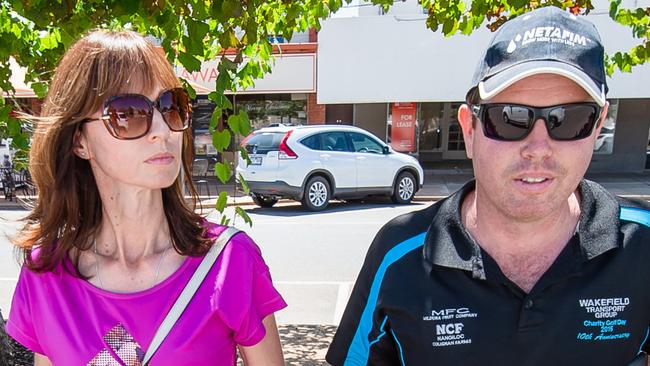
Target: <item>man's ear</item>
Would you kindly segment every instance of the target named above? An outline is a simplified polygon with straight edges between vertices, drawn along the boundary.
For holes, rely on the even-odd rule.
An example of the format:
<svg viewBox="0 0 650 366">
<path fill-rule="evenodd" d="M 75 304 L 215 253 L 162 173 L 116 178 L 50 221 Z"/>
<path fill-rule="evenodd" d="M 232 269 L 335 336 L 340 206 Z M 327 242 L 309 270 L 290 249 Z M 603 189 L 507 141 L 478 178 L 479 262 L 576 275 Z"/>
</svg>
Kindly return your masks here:
<svg viewBox="0 0 650 366">
<path fill-rule="evenodd" d="M 601 128 L 602 128 L 607 115 L 609 106 L 609 102 L 606 101 L 606 102 L 602 108 L 600 114 L 598 123 L 596 127 L 596 134 L 597 136 L 600 132 Z"/>
<path fill-rule="evenodd" d="M 473 114 L 469 105 L 463 103 L 458 110 L 458 120 L 463 133 L 463 136 L 465 144 L 467 157 L 472 160 L 473 154 L 473 140 L 476 126 L 475 119 Z"/>
<path fill-rule="evenodd" d="M 86 142 L 85 137 L 82 133 L 79 127 L 75 132 L 73 139 L 73 151 L 76 155 L 82 159 L 89 160 L 90 156 L 89 152 L 86 147 Z"/>
</svg>

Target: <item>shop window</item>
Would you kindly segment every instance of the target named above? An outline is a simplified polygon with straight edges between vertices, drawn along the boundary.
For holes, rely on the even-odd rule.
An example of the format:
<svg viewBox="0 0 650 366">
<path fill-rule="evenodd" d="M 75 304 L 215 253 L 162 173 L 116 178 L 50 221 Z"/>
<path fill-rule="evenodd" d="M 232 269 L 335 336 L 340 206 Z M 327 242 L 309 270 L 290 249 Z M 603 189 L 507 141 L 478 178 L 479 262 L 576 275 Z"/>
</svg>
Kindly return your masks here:
<svg viewBox="0 0 650 366">
<path fill-rule="evenodd" d="M 208 130 L 198 129 L 194 131 L 194 145 L 195 155 L 217 155 L 217 151 L 214 147 L 212 143 L 212 137 Z"/>
<path fill-rule="evenodd" d="M 253 99 L 246 95 L 249 99 L 237 96 L 236 101 L 236 107 L 244 109 L 247 112 L 253 131 L 264 127 L 281 125 L 302 125 L 307 123 L 307 99 L 291 100 L 285 100 Z"/>
<path fill-rule="evenodd" d="M 648 137 L 648 142 L 646 156 L 646 164 L 645 168 L 648 169 L 650 169 L 650 130 L 649 128 Z"/>
<path fill-rule="evenodd" d="M 465 151 L 465 145 L 463 137 L 461 128 L 457 118 L 458 110 L 462 103 L 457 102 L 455 103 L 451 103 L 451 110 L 449 116 L 449 133 L 448 138 L 447 151 Z"/>
<path fill-rule="evenodd" d="M 419 124 L 419 151 L 433 151 L 438 150 L 442 147 L 443 125 L 443 121 L 444 103 L 420 103 Z"/>
<path fill-rule="evenodd" d="M 613 150 L 614 137 L 619 103 L 619 99 L 609 100 L 609 108 L 607 114 L 600 132 L 596 139 L 594 146 L 594 154 L 612 154 Z"/>
</svg>

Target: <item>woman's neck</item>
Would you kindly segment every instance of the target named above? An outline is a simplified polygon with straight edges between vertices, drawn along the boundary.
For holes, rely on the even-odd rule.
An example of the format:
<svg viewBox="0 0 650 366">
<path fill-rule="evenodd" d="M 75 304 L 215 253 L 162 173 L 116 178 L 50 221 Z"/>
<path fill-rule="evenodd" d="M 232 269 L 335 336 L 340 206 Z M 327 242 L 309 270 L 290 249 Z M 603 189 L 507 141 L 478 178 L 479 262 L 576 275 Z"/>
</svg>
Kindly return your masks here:
<svg viewBox="0 0 650 366">
<path fill-rule="evenodd" d="M 163 206 L 161 190 L 133 189 L 107 192 L 100 189 L 103 210 L 102 221 L 95 237 L 97 248 L 99 254 L 127 264 L 136 263 L 152 255 L 157 254 L 171 246 L 171 237 Z"/>
</svg>

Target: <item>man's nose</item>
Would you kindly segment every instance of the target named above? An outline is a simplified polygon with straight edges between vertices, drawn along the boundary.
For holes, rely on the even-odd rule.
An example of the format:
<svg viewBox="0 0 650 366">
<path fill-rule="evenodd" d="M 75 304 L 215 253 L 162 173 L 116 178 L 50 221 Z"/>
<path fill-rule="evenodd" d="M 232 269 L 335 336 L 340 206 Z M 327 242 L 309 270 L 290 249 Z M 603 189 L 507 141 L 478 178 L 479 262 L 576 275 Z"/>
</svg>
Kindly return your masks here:
<svg viewBox="0 0 650 366">
<path fill-rule="evenodd" d="M 523 140 L 521 148 L 521 153 L 524 158 L 531 160 L 544 160 L 552 155 L 551 139 L 548 132 L 546 125 L 543 119 L 539 119 L 535 121 L 532 130 L 527 137 Z"/>
</svg>

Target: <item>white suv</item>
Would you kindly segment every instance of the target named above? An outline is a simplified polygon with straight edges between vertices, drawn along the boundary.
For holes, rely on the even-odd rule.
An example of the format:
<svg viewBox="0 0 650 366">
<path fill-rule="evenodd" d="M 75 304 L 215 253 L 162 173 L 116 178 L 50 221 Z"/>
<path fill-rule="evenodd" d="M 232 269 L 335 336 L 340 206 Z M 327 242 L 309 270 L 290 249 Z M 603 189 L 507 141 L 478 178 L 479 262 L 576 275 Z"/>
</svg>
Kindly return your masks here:
<svg viewBox="0 0 650 366">
<path fill-rule="evenodd" d="M 409 155 L 397 152 L 363 129 L 351 126 L 327 125 L 316 126 L 284 126 L 263 128 L 252 133 L 242 141 L 251 161 L 250 165 L 240 156 L 238 160 L 237 173 L 241 174 L 248 184 L 254 202 L 261 207 L 272 207 L 280 197 L 301 201 L 305 208 L 314 211 L 325 209 L 331 198 L 350 200 L 362 198 L 372 195 L 388 195 L 397 203 L 409 203 L 423 184 L 424 174 L 422 168 L 416 159 Z"/>
</svg>

